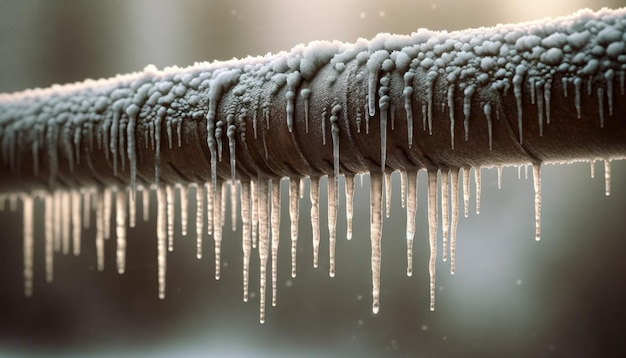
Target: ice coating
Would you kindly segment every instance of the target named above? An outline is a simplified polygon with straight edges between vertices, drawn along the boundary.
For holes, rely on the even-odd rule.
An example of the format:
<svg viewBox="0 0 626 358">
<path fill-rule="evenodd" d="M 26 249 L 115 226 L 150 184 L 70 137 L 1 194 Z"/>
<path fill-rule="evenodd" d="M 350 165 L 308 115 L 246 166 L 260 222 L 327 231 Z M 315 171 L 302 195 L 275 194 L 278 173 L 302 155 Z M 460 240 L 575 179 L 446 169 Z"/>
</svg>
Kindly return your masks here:
<svg viewBox="0 0 626 358">
<path fill-rule="evenodd" d="M 384 174 L 387 216 L 391 198 L 390 173 L 400 169 L 406 201 L 407 275 L 412 275 L 412 247 L 415 234 L 417 174 L 420 169 L 428 171 L 431 310 L 434 304 L 437 217 L 442 216 L 443 260 L 450 258 L 451 272 L 455 271 L 455 248 L 458 213 L 459 170 L 463 170 L 464 215 L 469 216 L 470 168 L 474 168 L 477 214 L 480 208 L 480 169 L 487 164 L 473 144 L 503 159 L 503 145 L 510 145 L 520 153 L 509 162 L 497 162 L 499 173 L 503 164 L 533 163 L 536 233 L 539 239 L 541 198 L 540 164 L 544 159 L 534 146 L 550 136 L 560 121 L 563 100 L 582 122 L 592 107 L 596 127 L 608 127 L 619 121 L 626 69 L 625 10 L 594 12 L 586 11 L 548 24 L 537 22 L 447 33 L 422 30 L 408 36 L 383 34 L 368 42 L 362 39 L 355 45 L 321 42 L 297 46 L 289 52 L 226 62 L 202 63 L 186 68 L 167 68 L 161 71 L 150 65 L 140 72 L 108 79 L 0 95 L 0 145 L 3 177 L 21 174 L 20 162 L 32 164 L 27 171 L 48 184 L 43 188 L 46 280 L 52 282 L 55 251 L 80 253 L 82 197 L 82 225 L 88 228 L 93 199 L 95 213 L 97 270 L 104 270 L 104 240 L 111 237 L 111 221 L 114 214 L 117 271 L 125 272 L 126 227 L 134 227 L 136 189 L 142 189 L 143 219 L 149 220 L 151 190 L 156 190 L 159 298 L 165 298 L 166 253 L 174 249 L 175 188 L 179 187 L 181 231 L 187 235 L 187 186 L 195 188 L 197 256 L 201 258 L 204 227 L 215 243 L 215 279 L 220 277 L 220 253 L 228 187 L 233 228 L 237 226 L 237 183 L 241 183 L 241 199 L 244 300 L 248 300 L 249 260 L 258 243 L 261 270 L 260 321 L 265 321 L 266 263 L 272 250 L 272 304 L 276 305 L 278 232 L 280 197 L 278 190 L 281 177 L 289 177 L 289 209 L 291 225 L 292 277 L 296 275 L 299 199 L 304 193 L 304 177 L 309 176 L 315 267 L 319 260 L 319 178 L 328 175 L 330 276 L 335 274 L 335 227 L 341 175 L 345 175 L 347 238 L 351 238 L 354 175 L 371 172 L 371 223 L 373 311 L 379 311 L 383 178 Z M 34 190 L 20 194 L 24 209 L 24 276 L 26 293 L 32 291 L 32 220 Z M 80 175 L 88 162 L 106 183 L 89 182 L 90 190 L 63 187 L 72 174 Z M 610 193 L 610 161 L 620 156 L 598 155 L 605 164 L 605 193 Z M 201 142 L 206 153 L 185 153 L 192 141 Z M 192 156 L 197 172 L 178 165 Z M 441 207 L 436 200 L 438 171 L 441 175 Z M 513 146 L 501 133 L 506 132 L 516 139 Z M 330 131 L 333 148 L 323 147 Z M 413 127 L 421 115 L 423 131 Z M 278 144 L 292 142 L 282 153 Z M 455 134 L 465 138 L 455 145 Z M 92 161 L 102 153 L 104 162 Z M 365 130 L 361 132 L 361 120 L 365 119 Z M 445 148 L 432 143 L 445 141 Z M 206 223 L 203 202 L 207 201 Z M 573 84 L 574 96 L 567 94 Z M 454 123 L 462 119 L 462 128 Z"/>
</svg>

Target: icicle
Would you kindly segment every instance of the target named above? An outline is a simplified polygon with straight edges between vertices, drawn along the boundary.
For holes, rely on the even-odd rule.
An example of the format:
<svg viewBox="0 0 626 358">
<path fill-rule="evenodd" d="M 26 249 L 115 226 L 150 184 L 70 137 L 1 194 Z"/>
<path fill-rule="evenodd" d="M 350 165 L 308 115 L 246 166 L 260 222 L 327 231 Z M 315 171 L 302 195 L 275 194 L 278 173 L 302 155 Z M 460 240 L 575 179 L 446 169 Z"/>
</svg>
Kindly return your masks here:
<svg viewBox="0 0 626 358">
<path fill-rule="evenodd" d="M 371 249 L 372 290 L 372 312 L 376 315 L 379 311 L 380 281 L 381 253 L 382 221 L 382 191 L 383 179 L 381 173 L 370 173 L 370 227 Z"/>
<path fill-rule="evenodd" d="M 604 75 L 605 78 L 607 83 L 607 96 L 609 108 L 609 116 L 613 116 L 613 86 L 614 72 L 612 69 L 608 69 Z"/>
<path fill-rule="evenodd" d="M 535 194 L 535 223 L 536 227 L 535 240 L 538 241 L 540 240 L 540 225 L 541 203 L 541 169 L 540 164 L 533 164 L 533 178 Z"/>
<path fill-rule="evenodd" d="M 581 88 L 582 80 L 579 78 L 575 78 L 574 82 L 575 88 L 575 105 L 577 113 L 577 118 L 580 119 L 581 117 L 581 104 L 580 106 L 581 98 Z"/>
<path fill-rule="evenodd" d="M 485 116 L 487 120 L 488 136 L 489 146 L 489 150 L 492 150 L 493 139 L 492 130 L 491 108 L 491 103 L 486 103 L 483 108 Z"/>
<path fill-rule="evenodd" d="M 82 196 L 83 200 L 83 228 L 88 229 L 91 225 L 91 189 L 81 189 L 80 194 Z"/>
<path fill-rule="evenodd" d="M 604 126 L 604 108 L 603 103 L 604 91 L 602 87 L 599 87 L 597 90 L 598 105 L 598 109 L 600 120 L 600 127 L 603 128 Z"/>
<path fill-rule="evenodd" d="M 258 186 L 256 181 L 251 180 L 251 205 L 252 203 L 251 210 L 252 214 L 251 215 L 251 240 L 252 248 L 257 249 L 258 224 L 258 209 L 259 205 L 258 194 Z"/>
<path fill-rule="evenodd" d="M 348 240 L 352 240 L 352 233 L 353 211 L 354 184 L 354 174 L 345 174 L 345 184 L 346 206 L 346 235 Z"/>
<path fill-rule="evenodd" d="M 427 105 L 425 104 L 422 105 L 422 110 L 423 126 L 423 130 L 426 131 L 427 127 L 426 128 L 427 118 Z"/>
<path fill-rule="evenodd" d="M 390 97 L 388 96 L 389 88 L 388 89 L 389 81 L 389 77 L 385 75 L 380 81 L 381 86 L 379 92 L 380 126 L 381 164 L 381 171 L 385 172 L 386 160 L 386 154 L 387 132 L 388 111 L 390 102 Z"/>
<path fill-rule="evenodd" d="M 405 209 L 406 203 L 406 186 L 407 176 L 407 172 L 403 170 L 400 170 L 401 192 L 401 207 Z"/>
<path fill-rule="evenodd" d="M 251 239 L 250 226 L 251 222 L 250 199 L 250 189 L 251 191 L 250 181 L 245 180 L 241 182 L 241 205 L 242 227 L 242 240 L 243 262 L 243 301 L 247 303 L 249 294 L 249 269 L 251 249 Z"/>
<path fill-rule="evenodd" d="M 76 256 L 80 255 L 81 245 L 81 213 L 80 208 L 81 196 L 78 190 L 73 190 L 71 193 L 72 218 L 73 234 L 73 254 Z"/>
<path fill-rule="evenodd" d="M 590 161 L 590 175 L 592 179 L 595 178 L 595 160 L 593 159 L 591 160 Z"/>
<path fill-rule="evenodd" d="M 454 131 L 455 127 L 454 110 L 454 97 L 455 85 L 451 84 L 448 88 L 447 93 L 447 97 L 449 110 L 450 128 L 450 132 L 451 148 L 453 151 L 455 147 L 454 144 Z"/>
<path fill-rule="evenodd" d="M 110 127 L 110 134 L 109 149 L 112 155 L 113 163 L 113 175 L 117 177 L 118 165 L 118 152 L 117 154 L 118 148 L 118 142 L 117 144 L 118 139 L 119 119 L 120 114 L 116 110 L 113 115 L 113 120 Z"/>
<path fill-rule="evenodd" d="M 551 114 L 550 110 L 551 106 L 551 81 L 552 80 L 548 79 L 544 87 L 545 111 L 546 109 L 546 123 L 550 125 L 551 119 Z"/>
<path fill-rule="evenodd" d="M 481 166 L 480 168 L 479 166 L 474 168 L 475 180 L 476 201 L 476 215 L 480 214 L 481 189 Z"/>
<path fill-rule="evenodd" d="M 335 257 L 336 235 L 337 207 L 337 190 L 336 178 L 330 175 L 328 177 L 328 219 L 329 241 L 329 255 L 330 259 L 329 274 L 330 278 L 335 276 Z"/>
<path fill-rule="evenodd" d="M 531 104 L 535 104 L 536 100 L 536 97 L 535 78 L 530 77 L 532 78 L 529 78 L 529 85 L 531 101 Z"/>
<path fill-rule="evenodd" d="M 97 266 L 99 272 L 104 270 L 104 228 L 106 220 L 104 219 L 105 215 L 105 201 L 103 196 L 103 191 L 97 191 L 96 194 L 97 195 L 96 200 L 96 236 L 95 240 L 96 250 Z"/>
<path fill-rule="evenodd" d="M 268 253 L 268 247 L 269 235 L 268 231 L 269 219 L 269 192 L 268 181 L 265 179 L 260 179 L 258 183 L 259 189 L 259 205 L 258 209 L 259 221 L 259 244 L 260 282 L 259 292 L 260 298 L 260 322 L 262 325 L 265 321 L 265 304 L 266 276 Z"/>
<path fill-rule="evenodd" d="M 129 118 L 127 129 L 127 153 L 129 161 L 130 167 L 131 195 L 132 200 L 133 202 L 136 190 L 136 169 L 137 159 L 136 150 L 135 135 L 136 119 L 140 109 L 136 104 L 132 104 L 126 108 L 126 113 Z"/>
<path fill-rule="evenodd" d="M 437 205 L 437 170 L 428 170 L 428 212 L 429 234 L 430 257 L 429 264 L 430 288 L 430 310 L 434 312 L 435 304 L 435 298 L 436 286 L 435 282 L 436 270 L 437 244 L 437 226 L 438 222 Z"/>
<path fill-rule="evenodd" d="M 563 77 L 562 80 L 563 93 L 564 97 L 568 97 L 567 84 L 568 86 L 568 79 L 567 77 Z"/>
<path fill-rule="evenodd" d="M 322 144 L 325 145 L 326 145 L 326 119 L 327 113 L 326 108 L 324 108 L 321 115 L 321 122 L 320 120 L 321 126 Z"/>
<path fill-rule="evenodd" d="M 137 207 L 136 192 L 135 194 L 133 193 L 131 188 L 127 188 L 127 192 L 128 212 L 128 216 L 129 227 L 134 228 L 136 225 L 136 205 Z"/>
<path fill-rule="evenodd" d="M 169 185 L 165 185 L 166 195 L 166 204 L 165 202 L 167 213 L 167 251 L 172 252 L 174 248 L 174 222 L 175 214 L 174 207 L 175 203 L 174 190 L 173 186 Z"/>
<path fill-rule="evenodd" d="M 223 211 L 222 207 L 225 206 L 223 192 L 224 194 L 224 186 L 222 182 L 218 180 L 215 195 L 215 200 L 213 208 L 213 234 L 214 244 L 215 266 L 215 279 L 219 281 L 221 273 L 221 251 L 222 231 L 223 227 L 222 223 L 223 217 Z"/>
<path fill-rule="evenodd" d="M 302 199 L 304 198 L 305 186 L 305 178 L 303 177 L 299 179 L 299 195 L 300 199 Z"/>
<path fill-rule="evenodd" d="M 68 255 L 70 247 L 71 209 L 71 202 L 70 195 L 68 191 L 63 191 L 61 194 L 61 201 L 62 199 L 61 208 L 61 218 L 63 227 L 62 228 L 62 251 L 64 255 Z"/>
<path fill-rule="evenodd" d="M 452 275 L 455 273 L 455 260 L 456 240 L 456 236 L 458 221 L 459 204 L 458 197 L 458 193 L 459 189 L 458 185 L 459 169 L 452 169 L 450 172 L 450 189 L 451 195 L 450 199 L 451 207 L 450 240 L 450 245 L 449 249 L 450 253 L 450 271 Z"/>
<path fill-rule="evenodd" d="M 161 300 L 165 298 L 166 283 L 167 255 L 167 208 L 167 196 L 165 187 L 159 186 L 157 189 L 157 246 L 158 282 L 158 296 Z"/>
<path fill-rule="evenodd" d="M 497 167 L 497 181 L 498 189 L 501 189 L 502 179 L 502 167 L 503 166 L 499 165 Z"/>
<path fill-rule="evenodd" d="M 427 91 L 427 109 L 429 135 L 432 135 L 433 125 L 433 113 L 434 99 L 433 101 L 434 93 L 434 87 L 435 81 L 439 73 L 435 71 L 430 71 L 427 75 L 428 82 Z"/>
<path fill-rule="evenodd" d="M 335 187 L 334 195 L 337 201 L 338 200 L 339 174 L 339 165 L 340 161 L 339 150 L 339 133 L 340 131 L 338 122 L 339 114 L 342 109 L 342 105 L 334 105 L 331 112 L 330 122 L 331 124 L 331 131 L 333 146 L 333 167 L 334 189 Z"/>
<path fill-rule="evenodd" d="M 125 192 L 121 190 L 116 190 L 116 233 L 117 243 L 116 258 L 117 270 L 119 274 L 123 274 L 125 272 L 126 250 L 126 203 Z"/>
<path fill-rule="evenodd" d="M 542 82 L 540 81 L 536 83 L 537 99 L 537 109 L 538 115 L 537 120 L 538 118 L 539 135 L 543 137 L 543 117 L 544 97 L 543 93 Z"/>
<path fill-rule="evenodd" d="M 446 262 L 448 257 L 448 241 L 449 219 L 449 209 L 448 205 L 449 195 L 449 170 L 441 170 L 441 202 L 442 224 L 443 253 L 442 258 L 443 261 Z"/>
<path fill-rule="evenodd" d="M 516 74 L 513 79 L 514 89 L 514 93 L 516 100 L 517 107 L 518 127 L 519 140 L 520 144 L 523 144 L 522 120 L 522 86 L 523 78 L 521 74 Z"/>
<path fill-rule="evenodd" d="M 465 142 L 469 140 L 469 119 L 471 111 L 471 103 L 472 97 L 475 92 L 475 86 L 470 84 L 464 91 L 463 107 L 464 119 Z"/>
<path fill-rule="evenodd" d="M 231 180 L 230 183 L 230 200 L 231 206 L 230 204 L 231 210 L 231 227 L 233 232 L 235 232 L 237 228 L 237 216 L 238 218 L 237 211 L 237 183 L 235 180 Z"/>
<path fill-rule="evenodd" d="M 212 235 L 213 231 L 213 227 L 214 221 L 213 223 L 214 216 L 213 211 L 215 195 L 215 190 L 211 181 L 205 183 L 204 187 L 204 191 L 206 195 L 207 209 L 207 234 Z"/>
<path fill-rule="evenodd" d="M 187 184 L 178 185 L 180 200 L 181 226 L 181 233 L 184 237 L 187 235 L 188 225 L 188 186 Z"/>
<path fill-rule="evenodd" d="M 299 187 L 300 181 L 295 178 L 290 178 L 289 181 L 290 185 L 289 200 L 289 209 L 291 229 L 291 277 L 294 278 L 296 277 L 296 268 L 297 246 L 298 227 L 299 211 Z"/>
<path fill-rule="evenodd" d="M 304 98 L 304 105 L 305 125 L 305 132 L 308 133 L 309 131 L 309 98 L 311 94 L 311 90 L 309 88 L 305 88 L 300 91 L 301 96 Z"/>
<path fill-rule="evenodd" d="M 33 198 L 28 194 L 22 195 L 23 212 L 22 216 L 23 220 L 23 256 L 24 292 L 26 297 L 31 297 L 33 292 L 34 270 L 33 271 L 34 261 L 34 217 Z"/>
<path fill-rule="evenodd" d="M 404 74 L 404 78 L 405 86 L 403 92 L 404 97 L 405 101 L 404 103 L 407 120 L 408 147 L 411 148 L 413 141 L 413 124 L 412 101 L 412 97 L 414 90 L 410 83 L 413 81 L 414 76 L 414 72 L 408 72 Z"/>
<path fill-rule="evenodd" d="M 415 219 L 417 207 L 417 194 L 418 174 L 418 170 L 410 170 L 408 173 L 408 194 L 406 210 L 407 220 L 406 232 L 407 250 L 407 276 L 412 276 L 413 266 L 413 245 L 415 229 Z"/>
<path fill-rule="evenodd" d="M 45 263 L 46 281 L 50 284 L 53 280 L 53 271 L 54 249 L 53 245 L 54 241 L 53 230 L 54 232 L 53 209 L 54 211 L 53 202 L 53 198 L 52 194 L 48 193 L 45 196 L 44 210 L 45 210 L 44 216 L 45 228 Z"/>
<path fill-rule="evenodd" d="M 611 165 L 611 161 L 606 159 L 604 160 L 605 180 L 605 195 L 608 196 L 610 195 L 611 171 L 610 173 Z"/>
<path fill-rule="evenodd" d="M 142 196 L 142 201 L 143 199 L 142 207 L 143 221 L 147 221 L 149 220 L 150 212 L 150 189 L 148 185 L 147 185 L 143 187 Z"/>
<path fill-rule="evenodd" d="M 197 259 L 202 259 L 203 234 L 204 212 L 205 201 L 204 186 L 202 183 L 195 183 L 196 191 L 196 255 Z M 208 213 L 208 217 L 212 214 Z"/>
<path fill-rule="evenodd" d="M 392 191 L 391 184 L 391 172 L 387 171 L 388 172 L 384 172 L 385 198 L 385 215 L 388 219 L 390 215 L 391 205 L 391 195 Z"/>
<path fill-rule="evenodd" d="M 233 118 L 233 123 L 229 124 L 227 131 L 227 135 L 229 143 L 229 154 L 230 160 L 231 178 L 231 182 L 234 183 L 236 182 L 236 134 L 237 130 Z M 230 117 L 232 115 L 229 115 L 229 119 Z"/>
<path fill-rule="evenodd" d="M 103 195 L 104 205 L 103 227 L 104 231 L 104 239 L 110 239 L 110 228 L 111 224 L 110 221 L 111 217 L 112 201 L 112 190 L 105 186 Z"/>
<path fill-rule="evenodd" d="M 220 217 L 219 224 L 221 228 L 223 228 L 225 220 L 226 214 L 226 200 L 227 192 L 226 187 L 228 184 L 228 182 L 223 182 L 220 184 L 221 190 L 221 200 L 219 203 L 220 213 Z"/>
<path fill-rule="evenodd" d="M 469 175 L 470 173 L 470 169 L 471 168 L 467 167 L 466 168 L 462 168 L 463 174 L 463 186 L 464 208 L 464 214 L 466 218 L 469 216 L 469 210 L 470 188 L 470 179 Z"/>
<path fill-rule="evenodd" d="M 62 214 L 61 209 L 62 199 L 61 201 L 62 194 L 60 190 L 57 190 L 53 192 L 54 198 L 53 202 L 54 202 L 53 221 L 54 223 L 53 228 L 53 232 L 54 252 L 61 252 L 61 245 L 62 227 L 61 220 Z"/>
<path fill-rule="evenodd" d="M 528 180 L 528 164 L 526 165 L 524 165 L 525 179 Z"/>
<path fill-rule="evenodd" d="M 311 220 L 313 240 L 313 264 L 314 268 L 318 268 L 319 256 L 320 235 L 319 224 L 319 193 L 320 177 L 310 177 L 310 189 L 311 211 Z"/>
<path fill-rule="evenodd" d="M 278 260 L 278 253 L 280 233 L 280 220 L 281 200 L 280 179 L 271 180 L 271 223 L 272 238 L 271 245 L 272 287 L 272 306 L 276 306 L 277 302 L 277 282 Z"/>
</svg>

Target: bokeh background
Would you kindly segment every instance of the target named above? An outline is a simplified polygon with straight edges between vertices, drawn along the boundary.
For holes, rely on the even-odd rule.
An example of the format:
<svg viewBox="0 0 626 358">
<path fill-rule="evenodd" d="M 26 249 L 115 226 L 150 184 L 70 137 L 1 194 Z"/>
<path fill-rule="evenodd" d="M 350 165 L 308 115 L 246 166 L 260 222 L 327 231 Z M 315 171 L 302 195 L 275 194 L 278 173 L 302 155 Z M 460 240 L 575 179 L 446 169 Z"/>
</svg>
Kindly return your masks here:
<svg viewBox="0 0 626 358">
<path fill-rule="evenodd" d="M 107 241 L 106 272 L 95 271 L 94 229 L 84 231 L 82 256 L 55 256 L 55 283 L 45 284 L 43 266 L 43 224 L 36 222 L 35 295 L 29 299 L 22 297 L 21 214 L 4 211 L 0 218 L 0 356 L 48 355 L 53 356 L 395 356 L 428 357 L 479 356 L 561 357 L 626 356 L 626 286 L 626 268 L 623 257 L 626 247 L 626 164 L 614 161 L 611 195 L 605 198 L 602 166 L 598 162 L 595 179 L 590 179 L 588 163 L 543 167 L 542 242 L 535 242 L 532 179 L 518 179 L 517 168 L 504 168 L 502 189 L 497 190 L 496 169 L 483 170 L 481 215 L 473 213 L 474 192 L 470 217 L 458 220 L 457 274 L 450 276 L 448 264 L 438 263 L 436 312 L 428 309 L 428 256 L 425 176 L 420 174 L 414 277 L 405 277 L 404 211 L 400 206 L 399 179 L 395 174 L 391 217 L 384 220 L 381 313 L 371 314 L 369 254 L 369 180 L 357 184 L 354 240 L 345 241 L 343 204 L 339 216 L 336 278 L 328 278 L 327 231 L 323 229 L 320 269 L 312 269 L 308 190 L 301 204 L 298 278 L 291 280 L 287 212 L 283 212 L 282 245 L 280 256 L 278 306 L 269 310 L 266 324 L 258 324 L 258 295 L 246 304 L 241 301 L 240 229 L 232 234 L 227 217 L 221 281 L 213 280 L 212 238 L 205 237 L 204 259 L 196 261 L 194 239 L 177 236 L 175 252 L 168 256 L 167 300 L 157 300 L 155 212 L 149 221 L 129 231 L 127 273 L 119 276 L 114 269 L 114 240 Z M 620 7 L 626 2 L 601 0 L 519 1 L 484 0 L 388 1 L 152 1 L 5 1 L 0 2 L 0 92 L 102 77 L 139 70 L 146 65 L 187 65 L 197 61 L 232 58 L 286 50 L 298 43 L 321 39 L 351 41 L 381 32 L 409 33 L 420 27 L 451 30 L 569 14 L 580 8 Z M 258 271 L 253 264 L 251 289 L 257 291 Z"/>
</svg>

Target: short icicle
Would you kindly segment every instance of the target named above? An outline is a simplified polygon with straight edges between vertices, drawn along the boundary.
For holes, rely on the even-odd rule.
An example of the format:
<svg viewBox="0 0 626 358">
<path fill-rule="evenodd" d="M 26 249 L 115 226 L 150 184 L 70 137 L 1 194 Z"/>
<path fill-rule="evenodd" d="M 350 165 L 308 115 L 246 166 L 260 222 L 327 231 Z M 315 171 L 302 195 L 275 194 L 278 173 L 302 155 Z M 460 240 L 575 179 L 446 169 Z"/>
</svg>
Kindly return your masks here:
<svg viewBox="0 0 626 358">
<path fill-rule="evenodd" d="M 126 251 L 126 198 L 125 191 L 118 189 L 116 192 L 116 241 L 117 246 L 116 251 L 116 264 L 118 273 L 122 275 L 125 271 Z"/>
<path fill-rule="evenodd" d="M 319 191 L 320 177 L 310 177 L 310 189 L 311 211 L 312 238 L 313 246 L 313 267 L 318 268 L 319 258 L 320 232 L 319 225 Z"/>
<path fill-rule="evenodd" d="M 243 301 L 247 303 L 249 295 L 249 268 L 251 252 L 251 238 L 250 227 L 251 223 L 250 198 L 250 189 L 251 191 L 250 181 L 243 180 L 241 183 L 241 205 L 242 227 L 242 240 L 243 262 Z"/>
<path fill-rule="evenodd" d="M 329 174 L 327 184 L 328 182 L 328 219 L 329 241 L 329 276 L 334 278 L 335 274 L 335 257 L 336 235 L 337 209 L 337 197 L 336 184 L 335 177 Z"/>
<path fill-rule="evenodd" d="M 203 234 L 204 212 L 205 200 L 204 185 L 201 183 L 195 183 L 196 191 L 196 255 L 197 259 L 202 259 L 203 243 Z"/>
<path fill-rule="evenodd" d="M 158 277 L 158 296 L 161 300 L 165 298 L 166 283 L 167 253 L 167 196 L 165 186 L 159 186 L 157 189 L 157 255 Z"/>
<path fill-rule="evenodd" d="M 384 174 L 385 200 L 385 215 L 388 219 L 390 217 L 391 205 L 391 197 L 392 189 L 391 178 L 392 172 L 388 171 L 387 170 Z"/>
<path fill-rule="evenodd" d="M 50 283 L 53 282 L 54 263 L 53 230 L 54 230 L 53 225 L 53 196 L 50 192 L 45 195 L 44 208 L 45 212 L 44 215 L 45 237 L 45 262 L 46 282 Z"/>
<path fill-rule="evenodd" d="M 80 208 L 81 202 L 81 196 L 79 190 L 72 190 L 71 193 L 72 219 L 72 229 L 73 233 L 72 240 L 72 244 L 73 254 L 76 256 L 80 255 L 81 245 L 81 212 Z"/>
<path fill-rule="evenodd" d="M 449 208 L 448 204 L 449 200 L 449 170 L 441 170 L 441 203 L 442 225 L 442 233 L 443 247 L 442 260 L 446 263 L 448 256 L 448 242 L 449 220 Z"/>
<path fill-rule="evenodd" d="M 375 315 L 379 312 L 380 290 L 381 249 L 382 225 L 382 212 L 383 180 L 382 173 L 370 173 L 370 228 L 371 250 L 372 289 L 372 311 Z"/>
<path fill-rule="evenodd" d="M 466 218 L 469 216 L 469 210 L 470 188 L 470 168 L 468 167 L 464 167 L 466 168 L 462 168 L 463 174 L 463 188 L 464 210 L 464 214 Z"/>
<path fill-rule="evenodd" d="M 23 220 L 23 261 L 24 289 L 24 293 L 26 297 L 31 297 L 33 293 L 34 271 L 34 212 L 33 197 L 29 194 L 25 194 L 21 196 L 23 207 L 23 212 L 22 216 Z"/>
<path fill-rule="evenodd" d="M 260 272 L 260 284 L 259 288 L 260 304 L 260 322 L 262 325 L 265 321 L 265 296 L 267 277 L 267 269 L 269 234 L 269 191 L 268 180 L 266 179 L 259 178 L 258 185 L 258 199 L 259 203 L 258 207 L 259 225 L 259 240 L 258 244 Z"/>
<path fill-rule="evenodd" d="M 346 235 L 348 240 L 352 240 L 352 235 L 353 209 L 354 187 L 354 174 L 345 174 L 345 183 L 346 205 Z"/>
<path fill-rule="evenodd" d="M 610 195 L 611 179 L 611 161 L 605 158 L 604 163 L 605 183 L 605 195 L 608 196 Z"/>
<path fill-rule="evenodd" d="M 97 268 L 100 272 L 104 270 L 104 229 L 105 221 L 104 217 L 105 209 L 103 190 L 98 190 L 96 193 L 96 235 L 95 239 L 96 251 Z"/>
<path fill-rule="evenodd" d="M 222 206 L 224 205 L 223 200 L 224 199 L 223 195 L 225 188 L 224 183 L 218 179 L 214 197 L 213 214 L 213 230 L 214 248 L 215 270 L 215 275 L 214 273 L 215 280 L 219 280 L 221 273 L 221 254 L 222 228 L 223 213 Z"/>
<path fill-rule="evenodd" d="M 455 264 L 456 242 L 456 237 L 458 221 L 459 206 L 458 193 L 459 189 L 458 184 L 459 170 L 455 168 L 450 170 L 450 189 L 451 197 L 450 195 L 451 212 L 450 235 L 450 245 L 449 249 L 450 253 L 450 270 L 451 274 L 455 274 Z"/>
<path fill-rule="evenodd" d="M 299 179 L 295 178 L 290 178 L 289 181 L 290 190 L 289 193 L 289 210 L 290 218 L 291 250 L 291 277 L 294 278 L 296 277 L 296 273 L 297 243 L 298 232 L 299 210 L 299 187 L 300 183 Z"/>
<path fill-rule="evenodd" d="M 407 217 L 406 234 L 407 264 L 407 276 L 411 277 L 413 272 L 413 245 L 415 230 L 415 219 L 417 207 L 417 194 L 418 174 L 418 170 L 410 170 L 408 173 L 408 188 L 406 212 Z"/>
<path fill-rule="evenodd" d="M 541 164 L 533 164 L 533 179 L 535 195 L 535 223 L 536 229 L 535 236 L 535 240 L 538 241 L 540 240 L 540 228 L 541 206 Z"/>
<path fill-rule="evenodd" d="M 167 221 L 167 251 L 172 252 L 174 248 L 174 224 L 175 212 L 174 208 L 175 202 L 174 191 L 174 187 L 171 185 L 166 185 L 166 199 Z"/>
<path fill-rule="evenodd" d="M 480 214 L 481 194 L 481 168 L 482 167 L 478 166 L 474 168 L 475 184 L 475 188 L 476 200 L 475 204 L 476 204 L 475 210 L 477 215 Z"/>
<path fill-rule="evenodd" d="M 281 179 L 275 179 L 271 181 L 271 234 L 272 238 L 271 243 L 271 267 L 272 289 L 272 306 L 276 306 L 277 302 L 277 284 L 278 262 L 278 253 L 280 238 L 280 222 L 281 200 Z"/>
<path fill-rule="evenodd" d="M 429 264 L 430 290 L 430 310 L 434 312 L 435 306 L 435 299 L 436 285 L 435 281 L 436 271 L 437 243 L 437 227 L 438 223 L 437 202 L 437 170 L 432 170 L 428 170 L 428 212 L 429 234 L 430 257 Z"/>
<path fill-rule="evenodd" d="M 189 196 L 188 191 L 188 184 L 182 184 L 177 186 L 178 188 L 180 199 L 180 206 L 181 228 L 181 233 L 183 236 L 187 236 L 188 226 L 188 200 Z"/>
</svg>

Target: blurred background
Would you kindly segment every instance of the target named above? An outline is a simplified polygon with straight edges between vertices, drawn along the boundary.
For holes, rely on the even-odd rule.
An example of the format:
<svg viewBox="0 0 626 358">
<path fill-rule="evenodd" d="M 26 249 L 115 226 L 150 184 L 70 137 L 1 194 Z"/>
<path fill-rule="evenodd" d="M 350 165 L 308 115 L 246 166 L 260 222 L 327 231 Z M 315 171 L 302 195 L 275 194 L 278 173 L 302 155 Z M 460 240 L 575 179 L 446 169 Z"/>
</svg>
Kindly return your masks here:
<svg viewBox="0 0 626 358">
<path fill-rule="evenodd" d="M 323 224 L 320 268 L 312 269 L 308 187 L 301 205 L 298 278 L 291 280 L 287 212 L 283 212 L 279 275 L 278 307 L 268 307 L 266 324 L 258 324 L 258 296 L 243 304 L 241 297 L 241 230 L 230 232 L 230 214 L 226 220 L 221 281 L 213 280 L 212 238 L 205 236 L 204 259 L 195 260 L 195 239 L 176 236 L 176 250 L 168 256 L 167 299 L 157 299 L 155 211 L 150 220 L 129 231 L 127 273 L 119 276 L 114 269 L 115 240 L 107 241 L 105 272 L 95 271 L 94 229 L 84 231 L 81 257 L 55 255 L 55 283 L 44 283 L 43 223 L 36 222 L 34 298 L 24 299 L 22 282 L 21 213 L 0 212 L 0 356 L 48 355 L 53 356 L 400 356 L 414 357 L 493 356 L 556 357 L 625 356 L 626 272 L 623 257 L 625 251 L 626 163 L 613 162 L 611 196 L 605 197 L 602 163 L 597 163 L 596 178 L 591 180 L 589 163 L 543 167 L 542 242 L 535 242 L 532 177 L 518 179 L 517 168 L 504 168 L 501 190 L 497 189 L 496 169 L 483 169 L 481 215 L 474 214 L 473 178 L 470 217 L 458 220 L 457 273 L 451 277 L 448 264 L 438 262 L 436 311 L 428 311 L 428 255 L 425 174 L 420 175 L 414 274 L 410 279 L 405 274 L 405 214 L 400 205 L 399 177 L 394 174 L 391 218 L 384 220 L 381 310 L 377 316 L 371 313 L 368 179 L 356 184 L 354 239 L 346 242 L 343 192 L 339 214 L 336 278 L 328 278 L 327 232 Z M 256 55 L 286 50 L 298 43 L 334 39 L 351 42 L 360 37 L 369 38 L 380 32 L 410 33 L 421 27 L 452 30 L 570 14 L 578 9 L 626 6 L 624 0 L 503 1 L 499 0 L 371 1 L 150 1 L 5 1 L 0 2 L 0 93 L 140 70 L 147 64 L 184 66 L 199 61 Z M 252 255 L 251 290 L 258 293 L 257 252 Z M 321 222 L 326 222 L 326 211 L 322 209 Z M 325 180 L 320 194 L 326 198 Z M 284 191 L 283 208 L 288 207 Z M 192 220 L 188 231 L 195 232 Z"/>
</svg>

